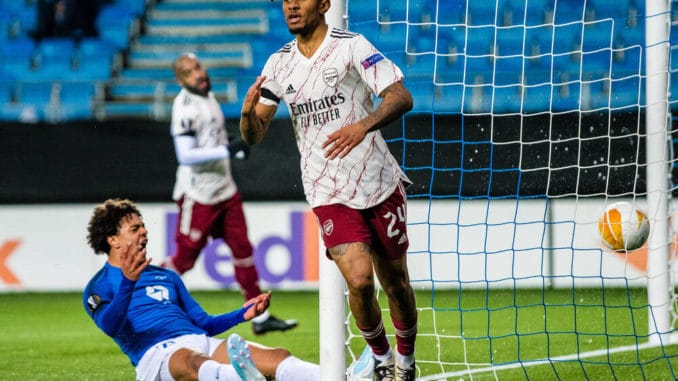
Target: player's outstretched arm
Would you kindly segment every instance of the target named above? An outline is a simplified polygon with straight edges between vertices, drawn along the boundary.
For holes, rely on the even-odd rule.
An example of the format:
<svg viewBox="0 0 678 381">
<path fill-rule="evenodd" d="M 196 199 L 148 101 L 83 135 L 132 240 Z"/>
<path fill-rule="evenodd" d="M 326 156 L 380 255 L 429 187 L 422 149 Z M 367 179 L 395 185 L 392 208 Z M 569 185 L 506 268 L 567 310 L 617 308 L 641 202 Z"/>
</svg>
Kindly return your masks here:
<svg viewBox="0 0 678 381">
<path fill-rule="evenodd" d="M 247 144 L 251 145 L 259 143 L 265 136 L 277 109 L 277 106 L 270 106 L 259 103 L 261 95 L 261 85 L 265 79 L 265 77 L 260 76 L 248 90 L 244 99 L 241 111 L 240 125 L 241 137 Z"/>
</svg>

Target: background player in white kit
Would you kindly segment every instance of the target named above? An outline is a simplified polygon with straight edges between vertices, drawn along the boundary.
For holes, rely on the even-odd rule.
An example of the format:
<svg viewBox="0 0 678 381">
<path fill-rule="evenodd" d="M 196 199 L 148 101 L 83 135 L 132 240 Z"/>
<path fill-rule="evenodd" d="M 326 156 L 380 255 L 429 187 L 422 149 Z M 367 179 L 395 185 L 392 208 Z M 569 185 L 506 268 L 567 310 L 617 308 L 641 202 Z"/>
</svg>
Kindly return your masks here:
<svg viewBox="0 0 678 381">
<path fill-rule="evenodd" d="M 249 90 L 243 102 L 240 124 L 242 138 L 250 145 L 263 140 L 281 99 L 287 104 L 301 157 L 301 169 L 305 195 L 318 218 L 329 257 L 335 262 L 348 284 L 350 309 L 363 336 L 371 348 L 375 358 L 374 378 L 380 380 L 415 380 L 414 346 L 417 328 L 417 313 L 414 293 L 410 285 L 406 257 L 408 242 L 406 230 L 406 204 L 404 187 L 409 181 L 390 152 L 379 130 L 412 109 L 412 97 L 402 83 L 402 72 L 361 35 L 329 27 L 324 16 L 330 6 L 330 0 L 284 0 L 282 6 L 287 26 L 295 39 L 270 56 L 258 78 Z M 380 308 L 375 295 L 374 270 L 388 298 L 397 345 L 394 356 L 385 333 Z M 383 100 L 375 110 L 372 99 L 374 93 Z"/>
<path fill-rule="evenodd" d="M 232 251 L 235 277 L 243 292 L 246 301 L 261 294 L 253 254 L 253 248 L 249 240 L 241 197 L 231 174 L 230 157 L 246 157 L 250 148 L 239 139 L 229 142 L 223 114 L 219 104 L 211 90 L 210 77 L 195 55 L 188 53 L 178 57 L 173 64 L 176 80 L 183 87 L 173 102 L 171 125 L 171 132 L 179 165 L 177 170 L 173 198 L 179 206 L 175 253 L 164 262 L 163 266 L 174 270 L 181 274 L 193 268 L 198 255 L 206 245 L 209 237 L 222 238 Z M 280 320 L 267 311 L 253 319 L 253 330 L 256 335 L 272 331 L 284 331 L 298 326 L 296 320 Z"/>
</svg>

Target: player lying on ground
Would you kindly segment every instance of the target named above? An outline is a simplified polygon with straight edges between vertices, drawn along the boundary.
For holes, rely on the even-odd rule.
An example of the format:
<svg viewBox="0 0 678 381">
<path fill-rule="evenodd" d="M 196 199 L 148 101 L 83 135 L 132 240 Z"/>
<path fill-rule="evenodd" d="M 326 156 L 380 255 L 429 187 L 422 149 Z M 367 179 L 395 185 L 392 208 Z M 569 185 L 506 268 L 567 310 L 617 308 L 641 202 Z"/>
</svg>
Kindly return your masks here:
<svg viewBox="0 0 678 381">
<path fill-rule="evenodd" d="M 88 242 L 96 254 L 106 253 L 109 259 L 87 284 L 83 296 L 83 306 L 99 328 L 114 340 L 136 368 L 136 380 L 264 380 L 263 375 L 280 380 L 319 380 L 319 366 L 294 358 L 286 349 L 265 347 L 252 343 L 246 345 L 235 335 L 229 342 L 213 337 L 242 322 L 250 320 L 267 309 L 270 302 L 270 291 L 247 301 L 242 308 L 221 315 L 210 315 L 192 298 L 178 274 L 170 270 L 151 265 L 146 250 L 148 234 L 137 206 L 129 200 L 110 199 L 95 207 L 88 225 Z"/>
</svg>

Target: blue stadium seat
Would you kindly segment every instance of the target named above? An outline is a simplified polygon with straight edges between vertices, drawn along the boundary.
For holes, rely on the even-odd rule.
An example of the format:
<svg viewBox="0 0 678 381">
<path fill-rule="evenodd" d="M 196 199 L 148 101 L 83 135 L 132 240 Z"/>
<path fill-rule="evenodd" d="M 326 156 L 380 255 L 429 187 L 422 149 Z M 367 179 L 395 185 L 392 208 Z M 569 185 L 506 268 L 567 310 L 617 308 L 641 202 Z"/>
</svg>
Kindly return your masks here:
<svg viewBox="0 0 678 381">
<path fill-rule="evenodd" d="M 584 9 L 585 2 L 581 1 L 556 1 L 556 5 L 554 11 L 554 23 L 559 24 L 568 23 L 583 20 L 585 8 Z"/>
<path fill-rule="evenodd" d="M 19 80 L 26 79 L 30 79 L 32 72 L 32 68 L 36 45 L 34 41 L 26 37 L 4 41 L 0 46 L 0 61 L 2 71 L 11 75 Z"/>
<path fill-rule="evenodd" d="M 14 97 L 14 90 L 15 86 L 14 82 L 10 81 L 0 81 L 0 104 L 3 103 L 7 103 L 12 101 Z"/>
<path fill-rule="evenodd" d="M 495 33 L 495 27 L 481 27 L 473 28 L 469 27 L 467 30 L 467 37 L 466 54 L 471 56 L 482 55 L 489 55 L 493 54 L 493 48 Z"/>
<path fill-rule="evenodd" d="M 491 93 L 492 99 L 492 112 L 500 114 L 519 112 L 522 101 L 522 95 L 521 86 L 517 85 L 510 86 L 494 87 Z"/>
<path fill-rule="evenodd" d="M 461 54 L 465 52 L 466 46 L 466 35 L 467 31 L 466 27 L 462 26 L 440 26 L 438 29 L 439 40 L 445 41 L 444 47 L 439 44 L 438 49 L 446 49 L 442 51 L 440 50 L 437 52 L 444 54 L 450 49 L 456 50 L 456 52 Z"/>
<path fill-rule="evenodd" d="M 95 82 L 85 81 L 69 82 L 61 82 L 60 94 L 61 106 L 61 118 L 64 120 L 79 120 L 92 118 L 93 114 L 93 102 L 95 94 Z"/>
<path fill-rule="evenodd" d="M 40 81 L 36 82 L 22 82 L 18 84 L 18 99 L 21 103 L 34 105 L 38 108 L 44 107 L 50 103 L 53 93 L 53 86 L 51 81 Z"/>
<path fill-rule="evenodd" d="M 546 12 L 552 5 L 552 0 L 526 0 L 525 11 L 525 24 L 528 26 L 533 26 L 545 24 L 548 21 L 544 18 L 546 17 Z"/>
<path fill-rule="evenodd" d="M 613 39 L 614 35 L 613 30 L 613 23 L 611 19 L 584 25 L 582 42 L 583 42 L 582 50 L 586 52 L 601 49 L 608 49 L 613 47 Z"/>
<path fill-rule="evenodd" d="M 496 11 L 496 1 L 469 1 L 467 5 L 468 11 L 468 25 L 472 26 L 495 25 L 501 25 L 501 10 Z"/>
<path fill-rule="evenodd" d="M 130 42 L 132 22 L 136 16 L 131 10 L 124 6 L 114 5 L 110 5 L 102 8 L 97 17 L 96 24 L 97 29 L 101 38 L 112 43 L 117 49 L 128 49 Z"/>
<path fill-rule="evenodd" d="M 620 78 L 632 75 L 637 75 L 643 72 L 643 68 L 642 64 L 643 60 L 643 49 L 639 46 L 620 49 L 613 52 L 612 74 L 612 78 Z M 671 70 L 678 69 L 678 57 L 677 60 L 671 59 Z"/>
<path fill-rule="evenodd" d="M 612 51 L 609 49 L 592 52 L 584 52 L 581 56 L 581 70 L 582 76 L 586 78 L 607 77 L 611 76 L 613 58 L 612 60 Z"/>
<path fill-rule="evenodd" d="M 72 71 L 75 46 L 74 40 L 70 38 L 47 38 L 41 40 L 36 49 L 36 64 L 32 74 L 34 80 L 67 80 L 74 79 L 74 74 Z"/>
<path fill-rule="evenodd" d="M 552 86 L 548 82 L 533 86 L 525 86 L 523 96 L 523 111 L 527 113 L 534 113 L 548 111 L 551 109 L 552 97 Z"/>
<path fill-rule="evenodd" d="M 13 23 L 13 17 L 12 13 L 4 9 L 0 9 L 0 41 L 8 40 L 11 36 L 11 31 Z"/>
<path fill-rule="evenodd" d="M 520 26 L 519 27 L 497 28 L 495 44 L 496 48 L 495 54 L 499 56 L 518 55 L 522 55 L 523 53 L 526 30 L 524 27 Z M 525 48 L 527 53 L 529 53 L 529 43 Z"/>
<path fill-rule="evenodd" d="M 577 111 L 580 107 L 580 91 L 581 83 L 576 81 L 575 81 L 553 86 L 553 104 L 552 111 Z"/>
<path fill-rule="evenodd" d="M 463 83 L 465 70 L 465 57 L 460 54 L 448 56 L 436 56 L 436 75 L 434 79 L 436 83 L 443 84 L 455 83 L 459 84 Z"/>
<path fill-rule="evenodd" d="M 81 40 L 76 51 L 76 64 L 75 69 L 77 73 L 82 79 L 97 80 L 104 80 L 112 77 L 113 65 L 113 60 L 116 53 L 116 48 L 108 41 L 98 38 L 90 38 Z"/>
<path fill-rule="evenodd" d="M 411 92 L 413 97 L 413 113 L 430 113 L 433 108 L 433 104 L 434 100 L 433 96 L 434 92 L 434 86 L 432 82 L 427 81 L 413 80 L 406 78 L 406 85 Z"/>
<path fill-rule="evenodd" d="M 617 109 L 635 107 L 645 101 L 644 97 L 644 93 L 640 76 L 633 77 L 628 77 L 624 79 L 612 80 L 610 86 L 611 99 L 610 100 L 610 107 Z"/>
<path fill-rule="evenodd" d="M 92 81 L 66 81 L 60 83 L 60 99 L 62 104 L 77 103 L 84 103 L 90 105 L 94 97 L 95 91 L 95 83 Z"/>
<path fill-rule="evenodd" d="M 15 102 L 8 103 L 0 103 L 0 120 L 5 121 L 17 122 L 17 121 L 29 123 L 36 123 L 44 118 L 44 112 L 43 108 L 38 108 L 33 105 Z"/>
<path fill-rule="evenodd" d="M 488 113 L 491 111 L 492 103 L 491 93 L 492 89 L 491 85 L 477 85 L 473 86 L 466 86 L 464 90 L 463 112 L 467 114 L 473 114 Z"/>
<path fill-rule="evenodd" d="M 441 113 L 457 114 L 462 112 L 464 88 L 462 85 L 448 85 L 444 86 L 438 86 L 434 94 L 434 112 Z"/>
<path fill-rule="evenodd" d="M 557 54 L 568 53 L 579 47 L 582 34 L 583 23 L 571 23 L 573 24 L 558 25 L 553 28 L 553 44 L 552 53 Z"/>
<path fill-rule="evenodd" d="M 446 0 L 444 1 L 430 0 L 429 8 L 432 9 L 432 19 L 438 23 L 438 25 L 462 25 L 466 23 L 466 0 Z"/>
</svg>

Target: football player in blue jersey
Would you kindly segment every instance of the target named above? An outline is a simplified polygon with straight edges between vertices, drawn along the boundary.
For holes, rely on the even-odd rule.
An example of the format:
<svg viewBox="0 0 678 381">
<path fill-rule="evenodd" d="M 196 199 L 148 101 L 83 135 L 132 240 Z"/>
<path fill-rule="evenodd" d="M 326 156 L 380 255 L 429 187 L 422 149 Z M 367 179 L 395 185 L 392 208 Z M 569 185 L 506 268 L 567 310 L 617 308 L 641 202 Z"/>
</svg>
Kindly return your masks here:
<svg viewBox="0 0 678 381">
<path fill-rule="evenodd" d="M 88 225 L 88 243 L 97 254 L 107 253 L 108 260 L 87 284 L 83 296 L 84 308 L 99 328 L 114 340 L 136 368 L 136 380 L 265 380 L 264 376 L 278 380 L 319 380 L 319 366 L 303 361 L 291 355 L 285 348 L 271 348 L 244 342 L 237 334 L 226 340 L 213 337 L 242 322 L 250 320 L 267 309 L 270 302 L 270 291 L 249 300 L 240 309 L 219 315 L 209 315 L 191 296 L 177 273 L 151 264 L 146 251 L 148 233 L 137 206 L 129 200 L 110 199 L 95 207 Z"/>
</svg>

